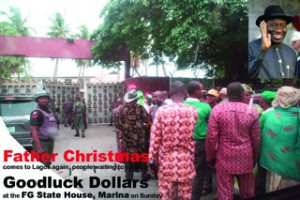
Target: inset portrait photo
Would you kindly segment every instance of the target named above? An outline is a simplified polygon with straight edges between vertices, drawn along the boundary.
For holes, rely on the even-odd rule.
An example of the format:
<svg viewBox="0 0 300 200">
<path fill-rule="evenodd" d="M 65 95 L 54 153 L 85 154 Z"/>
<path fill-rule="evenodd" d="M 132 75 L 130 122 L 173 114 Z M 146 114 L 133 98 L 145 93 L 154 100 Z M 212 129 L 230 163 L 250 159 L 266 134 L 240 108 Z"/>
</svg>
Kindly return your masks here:
<svg viewBox="0 0 300 200">
<path fill-rule="evenodd" d="M 296 42 L 293 40 L 300 40 L 300 39 L 293 35 L 299 34 L 300 29 L 299 26 L 300 4 L 298 0 L 280 1 L 271 0 L 265 1 L 253 0 L 249 2 L 249 34 L 248 41 L 249 39 L 248 48 L 248 73 L 252 79 L 293 79 L 299 77 L 299 47 L 297 50 Z"/>
</svg>

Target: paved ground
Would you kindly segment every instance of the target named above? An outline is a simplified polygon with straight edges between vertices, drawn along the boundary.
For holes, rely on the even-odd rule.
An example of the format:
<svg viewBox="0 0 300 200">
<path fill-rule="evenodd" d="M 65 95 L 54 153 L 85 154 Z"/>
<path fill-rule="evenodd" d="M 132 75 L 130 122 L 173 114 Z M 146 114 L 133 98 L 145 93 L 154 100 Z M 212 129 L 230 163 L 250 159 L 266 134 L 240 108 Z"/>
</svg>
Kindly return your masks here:
<svg viewBox="0 0 300 200">
<path fill-rule="evenodd" d="M 79 150 L 86 153 L 93 153 L 95 150 L 98 153 L 106 153 L 110 151 L 117 153 L 116 138 L 115 133 L 113 128 L 107 125 L 90 125 L 86 131 L 86 138 L 78 137 L 74 137 L 75 131 L 65 127 L 61 126 L 60 130 L 60 134 L 57 138 L 55 144 L 54 152 L 58 152 L 61 156 L 66 150 Z M 124 188 L 120 189 L 111 187 L 107 188 L 100 187 L 90 188 L 89 183 L 90 177 L 94 177 L 95 184 L 98 180 L 98 178 L 105 184 L 114 177 L 119 177 L 123 180 L 125 176 L 124 170 L 104 169 L 95 169 L 97 170 L 89 169 L 84 170 L 82 169 L 75 169 L 71 170 L 67 169 L 61 169 L 56 172 L 62 177 L 70 179 L 76 176 L 81 179 L 83 179 L 84 189 L 82 189 L 83 192 L 95 194 L 96 198 L 94 199 L 102 199 L 98 196 L 98 192 L 106 191 L 108 193 L 128 193 L 130 195 L 136 194 L 139 196 L 135 199 L 157 199 L 158 193 L 157 184 L 158 186 L 157 180 L 148 180 L 148 188 L 142 188 L 139 181 L 137 184 L 136 188 Z M 94 165 L 98 167 L 107 167 L 111 168 L 116 167 L 122 167 L 124 164 L 113 162 L 73 162 L 67 163 L 60 155 L 57 161 L 52 165 L 63 165 L 71 167 L 86 167 Z M 204 200 L 208 200 L 213 198 L 214 194 L 213 194 L 200 198 Z M 140 180 L 141 174 L 135 172 L 134 179 Z M 106 198 L 109 199 L 123 199 L 118 196 L 117 198 Z M 149 198 L 145 197 L 149 195 Z M 128 199 L 133 199 L 129 197 Z"/>
</svg>

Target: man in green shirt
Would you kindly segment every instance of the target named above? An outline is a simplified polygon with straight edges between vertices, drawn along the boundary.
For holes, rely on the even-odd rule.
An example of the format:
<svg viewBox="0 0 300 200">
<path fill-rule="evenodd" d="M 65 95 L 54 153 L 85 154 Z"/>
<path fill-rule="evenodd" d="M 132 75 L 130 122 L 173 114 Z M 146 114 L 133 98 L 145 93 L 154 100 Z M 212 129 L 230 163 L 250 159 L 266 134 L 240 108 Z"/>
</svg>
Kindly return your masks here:
<svg viewBox="0 0 300 200">
<path fill-rule="evenodd" d="M 208 168 L 206 161 L 205 144 L 205 139 L 207 132 L 208 125 L 208 121 L 211 110 L 209 104 L 198 101 L 201 97 L 203 87 L 201 83 L 196 81 L 191 81 L 187 87 L 188 94 L 188 98 L 186 99 L 185 104 L 190 105 L 196 108 L 198 113 L 198 120 L 194 130 L 195 148 L 195 153 L 194 164 L 196 172 L 196 176 L 193 181 L 192 190 L 192 200 L 198 200 L 201 198 L 204 179 L 204 176 Z"/>
<path fill-rule="evenodd" d="M 79 137 L 79 129 L 81 129 L 82 133 L 82 137 L 85 137 L 85 129 L 84 124 L 85 110 L 85 106 L 81 101 L 80 97 L 77 97 L 76 99 L 76 103 L 74 105 L 73 112 L 74 110 L 75 118 L 75 122 L 74 120 L 76 133 L 74 136 L 76 137 Z"/>
</svg>

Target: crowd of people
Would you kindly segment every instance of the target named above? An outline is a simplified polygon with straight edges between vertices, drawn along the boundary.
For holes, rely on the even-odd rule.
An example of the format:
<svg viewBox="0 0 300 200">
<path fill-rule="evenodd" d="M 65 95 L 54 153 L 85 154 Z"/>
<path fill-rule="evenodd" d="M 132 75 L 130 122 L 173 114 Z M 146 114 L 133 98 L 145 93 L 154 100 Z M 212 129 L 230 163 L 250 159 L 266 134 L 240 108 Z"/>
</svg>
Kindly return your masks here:
<svg viewBox="0 0 300 200">
<path fill-rule="evenodd" d="M 175 81 L 170 87 L 170 93 L 168 98 L 168 92 L 158 90 L 151 93 L 139 91 L 137 86 L 130 85 L 123 99 L 119 99 L 113 111 L 117 130 L 117 140 L 124 153 L 149 153 L 149 161 L 148 166 L 144 163 L 125 163 L 125 169 L 126 179 L 134 179 L 134 172 L 142 171 L 142 179 L 158 178 L 158 186 L 161 199 L 174 199 L 176 195 L 180 199 L 200 199 L 202 195 L 212 192 L 212 179 L 216 177 L 217 192 L 216 199 L 233 199 L 235 180 L 238 184 L 240 199 L 246 199 L 254 196 L 259 193 L 270 192 L 300 184 L 300 154 L 299 113 L 298 103 L 300 98 L 300 92 L 295 87 L 285 86 L 279 88 L 277 92 L 264 91 L 259 95 L 259 102 L 253 100 L 254 92 L 249 85 L 233 82 L 226 87 L 218 87 L 205 91 L 202 84 L 197 81 L 192 81 L 186 85 L 180 81 Z M 260 188 L 265 188 L 264 192 Z"/>
<path fill-rule="evenodd" d="M 240 199 L 247 199 L 259 194 L 268 193 L 300 184 L 300 130 L 299 122 L 300 116 L 299 109 L 300 91 L 292 86 L 282 86 L 275 92 L 266 90 L 254 97 L 255 93 L 249 85 L 237 82 L 233 82 L 223 87 L 208 88 L 204 91 L 204 87 L 199 81 L 192 81 L 186 85 L 180 81 L 175 81 L 170 87 L 169 91 L 158 90 L 150 92 L 141 91 L 135 84 L 129 84 L 125 96 L 117 99 L 113 107 L 112 116 L 116 129 L 116 139 L 119 151 L 130 155 L 148 153 L 150 163 L 125 161 L 125 179 L 133 180 L 136 172 L 141 172 L 141 179 L 148 180 L 152 178 L 158 179 L 158 186 L 160 198 L 164 200 L 169 200 L 177 198 L 185 200 L 197 200 L 213 191 L 213 181 L 217 186 L 217 193 L 215 198 L 222 200 L 231 200 L 234 196 L 235 188 L 239 189 Z M 299 35 L 293 36 L 292 41 L 294 49 L 282 43 L 287 33 L 287 25 L 292 22 L 293 17 L 286 15 L 281 7 L 277 5 L 271 5 L 266 8 L 264 14 L 257 18 L 256 23 L 261 33 L 261 38 L 249 43 L 248 60 L 248 71 L 251 78 L 268 79 L 279 78 L 290 79 L 298 77 L 300 73 L 299 57 L 294 50 L 299 54 Z M 39 106 L 30 114 L 30 127 L 33 140 L 33 149 L 38 153 L 52 153 L 54 144 L 53 137 L 58 134 L 58 119 L 48 105 L 50 97 L 46 90 L 36 94 L 35 99 Z M 86 106 L 78 96 L 75 103 L 68 98 L 63 105 L 65 127 L 70 126 L 76 131 L 75 137 L 85 137 L 86 121 Z M 51 160 L 43 164 L 50 166 Z"/>
<path fill-rule="evenodd" d="M 297 21 L 297 18 L 285 14 L 284 10 L 278 5 L 270 5 L 265 9 L 264 14 L 259 16 L 256 20 L 256 24 L 259 28 L 261 33 L 261 37 L 255 40 L 250 42 L 248 46 L 248 72 L 251 78 L 256 79 L 263 79 L 286 78 L 284 79 L 293 78 L 299 78 L 300 73 L 300 58 L 299 54 L 300 50 L 300 41 L 299 30 L 295 30 L 292 38 L 291 39 L 291 47 L 283 42 L 285 38 L 288 31 L 287 25 L 294 21 Z"/>
</svg>

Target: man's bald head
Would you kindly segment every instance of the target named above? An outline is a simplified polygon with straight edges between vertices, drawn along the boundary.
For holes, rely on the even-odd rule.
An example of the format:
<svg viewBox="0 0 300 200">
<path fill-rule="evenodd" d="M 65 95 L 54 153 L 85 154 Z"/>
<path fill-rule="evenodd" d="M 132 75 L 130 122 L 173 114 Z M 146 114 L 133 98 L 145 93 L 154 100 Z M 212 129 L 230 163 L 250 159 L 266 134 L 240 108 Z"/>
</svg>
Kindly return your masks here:
<svg viewBox="0 0 300 200">
<path fill-rule="evenodd" d="M 202 93 L 202 89 L 203 87 L 201 83 L 197 81 L 192 81 L 190 82 L 189 83 L 187 87 L 187 90 L 189 95 L 192 95 L 197 91 L 201 90 Z"/>
<path fill-rule="evenodd" d="M 170 93 L 174 95 L 175 94 L 181 93 L 186 91 L 186 89 L 184 83 L 181 81 L 177 81 L 173 82 L 173 83 L 170 88 Z"/>
<path fill-rule="evenodd" d="M 162 93 L 161 92 L 160 90 L 156 90 L 153 94 L 153 96 L 158 96 Z"/>
<path fill-rule="evenodd" d="M 227 92 L 229 101 L 236 101 L 241 102 L 243 101 L 244 91 L 244 90 L 240 82 L 234 82 L 230 83 L 227 87 Z"/>
<path fill-rule="evenodd" d="M 169 96 L 168 91 L 164 90 L 162 92 L 161 90 L 161 95 L 163 99 L 164 100 L 169 98 Z"/>
<path fill-rule="evenodd" d="M 162 93 L 160 90 L 157 90 L 153 93 L 152 98 L 153 96 L 152 101 L 152 102 L 157 105 L 162 105 L 163 102 Z"/>
<path fill-rule="evenodd" d="M 175 81 L 170 87 L 170 91 L 171 97 L 174 103 L 175 102 L 183 102 L 187 97 L 187 93 L 186 88 L 183 82 L 181 81 Z"/>
</svg>

